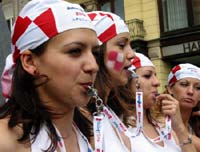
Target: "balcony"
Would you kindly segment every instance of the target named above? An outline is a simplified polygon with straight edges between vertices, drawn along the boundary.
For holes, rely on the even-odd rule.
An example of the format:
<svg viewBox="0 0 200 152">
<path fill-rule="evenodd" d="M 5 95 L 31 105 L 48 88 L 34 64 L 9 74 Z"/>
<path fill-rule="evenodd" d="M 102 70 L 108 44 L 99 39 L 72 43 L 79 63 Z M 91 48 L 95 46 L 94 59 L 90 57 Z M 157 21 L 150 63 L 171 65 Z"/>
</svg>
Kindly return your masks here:
<svg viewBox="0 0 200 152">
<path fill-rule="evenodd" d="M 143 21 L 138 19 L 130 19 L 132 20 L 127 20 L 126 23 L 128 25 L 130 32 L 131 36 L 131 40 L 133 41 L 140 40 L 144 40 L 145 32 L 144 26 L 143 25 Z"/>
</svg>

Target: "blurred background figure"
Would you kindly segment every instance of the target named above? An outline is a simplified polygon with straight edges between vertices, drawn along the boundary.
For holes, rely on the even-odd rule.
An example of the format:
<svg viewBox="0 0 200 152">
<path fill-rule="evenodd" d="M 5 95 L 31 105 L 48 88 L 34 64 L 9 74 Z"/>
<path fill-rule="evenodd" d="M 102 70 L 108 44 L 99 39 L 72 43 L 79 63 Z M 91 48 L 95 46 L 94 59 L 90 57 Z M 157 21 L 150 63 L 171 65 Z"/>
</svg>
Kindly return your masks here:
<svg viewBox="0 0 200 152">
<path fill-rule="evenodd" d="M 187 129 L 187 132 L 192 135 L 192 141 L 194 144 L 198 152 L 200 151 L 200 138 L 197 137 L 194 130 L 192 130 L 192 125 L 195 129 L 197 126 L 197 118 L 193 117 L 193 113 L 192 115 L 193 110 L 197 110 L 198 106 L 197 106 L 200 100 L 200 71 L 199 67 L 196 66 L 189 63 L 183 63 L 185 64 L 180 64 L 173 67 L 168 77 L 168 91 L 179 103 L 182 119 L 184 124 Z M 190 126 L 189 122 L 190 120 L 191 124 Z"/>
</svg>

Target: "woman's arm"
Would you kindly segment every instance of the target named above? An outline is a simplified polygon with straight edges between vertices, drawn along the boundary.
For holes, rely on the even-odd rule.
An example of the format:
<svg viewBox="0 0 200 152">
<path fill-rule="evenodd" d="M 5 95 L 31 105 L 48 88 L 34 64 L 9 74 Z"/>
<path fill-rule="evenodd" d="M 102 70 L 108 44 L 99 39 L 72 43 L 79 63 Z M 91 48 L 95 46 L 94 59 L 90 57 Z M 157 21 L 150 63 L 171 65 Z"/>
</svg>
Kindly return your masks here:
<svg viewBox="0 0 200 152">
<path fill-rule="evenodd" d="M 191 136 L 184 124 L 182 119 L 180 111 L 179 102 L 170 95 L 168 94 L 162 94 L 158 96 L 157 99 L 158 100 L 162 102 L 162 111 L 164 115 L 167 115 L 171 117 L 172 125 L 172 129 L 174 130 L 176 137 L 177 141 L 178 139 L 177 143 L 180 147 L 182 151 L 183 152 L 197 152 L 194 145 L 194 141 L 193 141 Z"/>
</svg>

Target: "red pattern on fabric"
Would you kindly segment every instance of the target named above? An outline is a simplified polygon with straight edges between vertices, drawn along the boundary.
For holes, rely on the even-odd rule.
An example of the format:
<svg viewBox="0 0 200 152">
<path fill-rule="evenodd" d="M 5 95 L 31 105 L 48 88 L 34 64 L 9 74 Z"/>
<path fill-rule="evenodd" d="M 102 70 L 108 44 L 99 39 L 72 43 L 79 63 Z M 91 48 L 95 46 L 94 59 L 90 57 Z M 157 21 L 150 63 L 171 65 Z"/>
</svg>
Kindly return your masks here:
<svg viewBox="0 0 200 152">
<path fill-rule="evenodd" d="M 56 26 L 56 24 L 54 16 L 52 11 L 50 8 L 44 12 L 33 21 L 46 35 L 50 38 L 57 34 L 58 32 Z M 48 23 L 47 21 L 48 19 Z"/>
<path fill-rule="evenodd" d="M 93 22 L 94 18 L 98 15 L 95 13 L 90 13 L 92 14 L 88 14 L 88 15 Z"/>
<path fill-rule="evenodd" d="M 114 23 L 113 25 L 112 25 L 103 32 L 103 33 L 98 36 L 99 40 L 103 43 L 110 39 L 111 38 L 117 35 L 116 31 L 116 27 Z"/>
<path fill-rule="evenodd" d="M 169 82 L 169 84 L 171 84 L 177 81 L 177 79 L 174 75 Z"/>
<path fill-rule="evenodd" d="M 20 51 L 15 44 L 14 48 L 15 46 L 13 56 L 13 61 L 15 64 L 17 59 L 20 55 Z"/>
<path fill-rule="evenodd" d="M 174 67 L 171 71 L 173 75 L 173 76 L 169 82 L 169 84 L 171 84 L 177 81 L 177 79 L 175 75 L 175 73 L 181 69 L 182 68 L 178 65 Z"/>
<path fill-rule="evenodd" d="M 176 66 L 172 69 L 172 73 L 174 74 L 179 70 L 182 68 L 178 65 Z"/>
<path fill-rule="evenodd" d="M 10 96 L 10 95 L 3 91 L 6 89 L 6 91 L 10 91 L 11 87 L 6 84 L 11 84 L 12 80 L 13 79 L 10 79 L 9 71 L 8 70 L 3 73 L 4 77 L 0 78 L 2 79 L 1 84 L 3 88 L 4 86 L 4 90 L 2 91 L 2 95 L 7 98 L 11 97 Z"/>
<path fill-rule="evenodd" d="M 14 46 L 16 42 L 26 30 L 28 27 L 32 22 L 27 16 L 24 18 L 23 18 L 20 16 L 19 15 L 16 21 L 14 31 L 14 35 L 12 37 L 12 43 Z"/>
<path fill-rule="evenodd" d="M 112 15 L 105 13 L 100 13 L 101 16 L 105 16 L 105 15 L 112 19 L 114 22 Z"/>
<path fill-rule="evenodd" d="M 132 65 L 136 67 L 137 68 L 141 67 L 141 62 L 140 58 L 136 56 L 133 60 L 132 63 Z"/>
</svg>

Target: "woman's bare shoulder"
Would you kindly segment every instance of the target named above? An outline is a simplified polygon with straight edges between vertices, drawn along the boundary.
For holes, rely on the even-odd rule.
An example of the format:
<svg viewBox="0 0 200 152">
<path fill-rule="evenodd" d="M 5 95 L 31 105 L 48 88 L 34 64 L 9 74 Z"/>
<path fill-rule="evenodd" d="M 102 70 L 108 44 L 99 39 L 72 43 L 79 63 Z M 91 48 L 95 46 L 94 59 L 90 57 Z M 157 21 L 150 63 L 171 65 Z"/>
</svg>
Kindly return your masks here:
<svg viewBox="0 0 200 152">
<path fill-rule="evenodd" d="M 12 147 L 15 142 L 14 143 L 15 138 L 16 138 L 12 132 L 8 127 L 8 119 L 0 119 L 0 136 L 1 134 L 0 139 L 0 151 L 5 151 L 5 152 L 11 149 L 12 149 Z"/>
<path fill-rule="evenodd" d="M 9 129 L 8 126 L 8 119 L 0 119 L 0 152 L 8 152 L 6 151 L 10 152 L 13 151 L 17 152 L 19 150 L 25 151 L 22 149 L 25 149 L 23 144 L 19 144 L 19 142 L 17 140 L 19 137 L 20 132 L 18 132 L 16 131 L 20 129 L 15 130 L 17 129 Z"/>
</svg>

